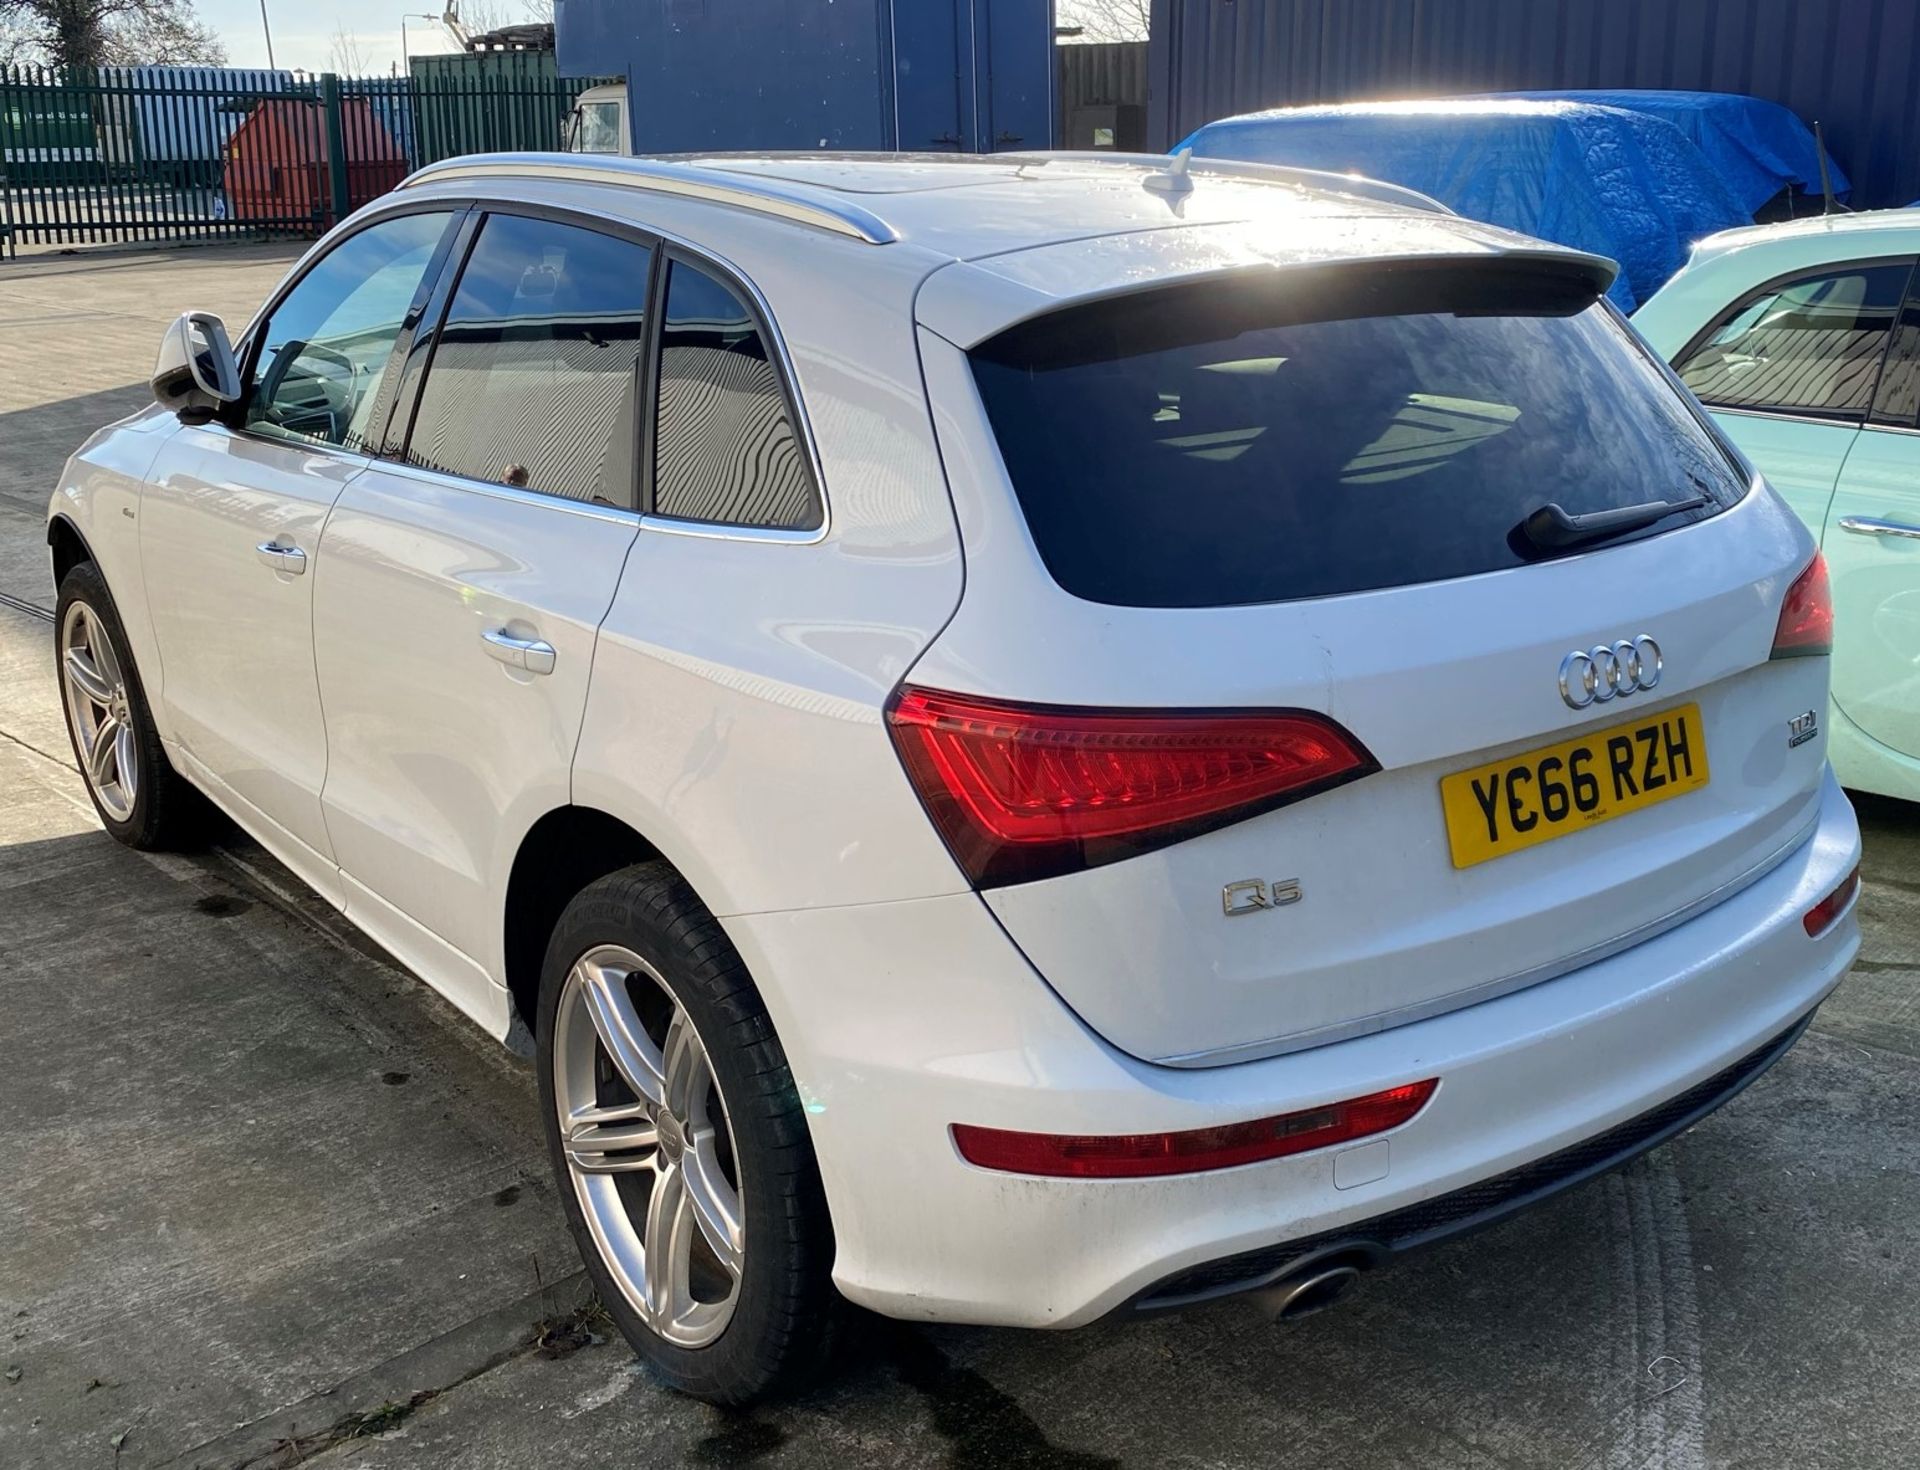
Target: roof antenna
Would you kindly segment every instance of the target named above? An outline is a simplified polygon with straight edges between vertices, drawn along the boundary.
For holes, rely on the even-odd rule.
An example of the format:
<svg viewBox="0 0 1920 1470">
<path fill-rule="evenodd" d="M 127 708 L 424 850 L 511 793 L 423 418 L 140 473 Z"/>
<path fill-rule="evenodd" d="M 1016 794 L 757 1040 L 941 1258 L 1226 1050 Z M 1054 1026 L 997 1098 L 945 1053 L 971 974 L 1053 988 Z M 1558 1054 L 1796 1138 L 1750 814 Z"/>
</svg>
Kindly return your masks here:
<svg viewBox="0 0 1920 1470">
<path fill-rule="evenodd" d="M 1165 169 L 1148 174 L 1142 181 L 1143 187 L 1149 190 L 1170 195 L 1183 195 L 1192 191 L 1194 186 L 1189 174 L 1192 149 L 1188 146 L 1175 154 Z"/>
<path fill-rule="evenodd" d="M 1832 187 L 1827 151 L 1821 122 L 1815 119 L 1813 127 L 1820 173 L 1820 178 L 1823 201 L 1823 216 L 1832 214 L 1837 207 Z"/>
</svg>

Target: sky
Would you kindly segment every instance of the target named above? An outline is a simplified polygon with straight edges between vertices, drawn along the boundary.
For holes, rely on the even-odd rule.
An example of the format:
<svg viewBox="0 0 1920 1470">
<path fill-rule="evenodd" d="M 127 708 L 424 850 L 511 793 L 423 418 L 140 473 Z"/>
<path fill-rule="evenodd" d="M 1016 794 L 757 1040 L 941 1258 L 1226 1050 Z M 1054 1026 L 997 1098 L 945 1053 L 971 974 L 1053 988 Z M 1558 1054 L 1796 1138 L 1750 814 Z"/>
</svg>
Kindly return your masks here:
<svg viewBox="0 0 1920 1470">
<path fill-rule="evenodd" d="M 384 75 L 402 64 L 402 15 L 406 15 L 406 42 L 412 54 L 458 50 L 436 19 L 422 18 L 443 8 L 440 0 L 288 0 L 265 0 L 273 38 L 273 59 L 279 67 L 317 72 L 333 70 L 332 51 L 337 30 L 343 29 L 355 39 L 364 62 L 362 73 Z M 194 0 L 198 15 L 221 35 L 233 66 L 264 67 L 269 63 L 259 0 Z M 506 10 L 515 19 L 519 8 L 497 4 L 467 9 Z"/>
</svg>

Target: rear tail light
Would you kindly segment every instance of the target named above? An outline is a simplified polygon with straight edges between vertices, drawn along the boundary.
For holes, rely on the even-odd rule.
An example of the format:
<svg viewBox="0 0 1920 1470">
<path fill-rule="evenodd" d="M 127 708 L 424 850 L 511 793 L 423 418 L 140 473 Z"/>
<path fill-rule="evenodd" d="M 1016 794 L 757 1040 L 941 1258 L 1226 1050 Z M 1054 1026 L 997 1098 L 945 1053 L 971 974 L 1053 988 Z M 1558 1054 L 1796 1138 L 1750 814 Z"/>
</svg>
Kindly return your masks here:
<svg viewBox="0 0 1920 1470">
<path fill-rule="evenodd" d="M 1803 915 L 1803 926 L 1808 937 L 1818 937 L 1833 925 L 1845 911 L 1860 888 L 1860 873 L 1857 865 L 1838 887 Z"/>
<path fill-rule="evenodd" d="M 1771 654 L 1771 658 L 1829 655 L 1832 650 L 1834 612 L 1826 563 L 1822 554 L 1816 553 L 1815 557 L 1789 588 L 1782 609 Z"/>
<path fill-rule="evenodd" d="M 888 713 L 890 731 L 912 783 L 960 866 L 978 887 L 1023 882 L 1111 862 L 1198 835 L 1378 770 L 1372 756 L 1338 725 L 1309 711 L 1249 712 L 1111 711 L 1011 704 L 911 687 L 900 690 Z"/>
<path fill-rule="evenodd" d="M 1231 1167 L 1300 1153 L 1381 1133 L 1406 1123 L 1424 1107 L 1438 1086 L 1438 1079 L 1428 1079 L 1345 1101 L 1249 1122 L 1186 1131 L 1122 1135 L 1055 1135 L 954 1124 L 950 1132 L 962 1157 L 976 1166 L 1005 1172 L 1052 1177 L 1127 1178 L 1177 1175 Z"/>
</svg>

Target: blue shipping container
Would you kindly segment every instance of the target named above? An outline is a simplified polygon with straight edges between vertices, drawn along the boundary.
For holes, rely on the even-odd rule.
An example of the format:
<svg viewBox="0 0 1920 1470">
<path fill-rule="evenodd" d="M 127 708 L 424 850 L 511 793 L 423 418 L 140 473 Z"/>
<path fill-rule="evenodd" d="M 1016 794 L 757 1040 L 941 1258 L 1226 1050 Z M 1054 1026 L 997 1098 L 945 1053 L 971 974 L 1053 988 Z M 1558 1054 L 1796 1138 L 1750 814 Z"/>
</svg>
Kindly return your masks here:
<svg viewBox="0 0 1920 1470">
<path fill-rule="evenodd" d="M 633 148 L 638 153 L 757 149 L 889 149 L 978 152 L 1051 145 L 1054 66 L 1051 0 L 832 0 L 556 0 L 556 51 L 562 75 L 626 75 Z"/>
<path fill-rule="evenodd" d="M 1766 97 L 1823 126 L 1827 144 L 1853 181 L 1852 203 L 1863 208 L 1900 205 L 1920 195 L 1920 5 L 1914 0 L 1153 0 L 1149 135 L 1160 148 L 1214 119 L 1285 105 L 1519 90 L 1628 87 L 1732 92 Z"/>
</svg>

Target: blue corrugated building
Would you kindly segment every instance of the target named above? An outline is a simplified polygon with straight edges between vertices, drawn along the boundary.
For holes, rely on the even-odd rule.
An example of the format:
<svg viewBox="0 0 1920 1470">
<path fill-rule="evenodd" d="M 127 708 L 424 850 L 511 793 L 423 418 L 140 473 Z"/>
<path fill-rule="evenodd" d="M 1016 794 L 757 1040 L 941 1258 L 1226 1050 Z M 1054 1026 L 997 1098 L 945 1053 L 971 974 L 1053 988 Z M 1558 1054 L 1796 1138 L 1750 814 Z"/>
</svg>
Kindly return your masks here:
<svg viewBox="0 0 1920 1470">
<path fill-rule="evenodd" d="M 1050 146 L 1054 68 L 1051 0 L 610 0 L 556 0 L 556 56 L 562 74 L 626 76 L 634 150 L 645 153 L 731 149 L 891 149 L 978 152 Z"/>
<path fill-rule="evenodd" d="M 1857 207 L 1900 206 L 1920 197 L 1920 4 L 1913 0 L 1154 0 L 1150 54 L 1149 137 L 1160 148 L 1215 119 L 1275 106 L 1546 88 L 1653 88 L 1746 93 L 1780 102 L 1809 122 L 1821 121 L 1829 148 L 1852 178 Z"/>
</svg>

